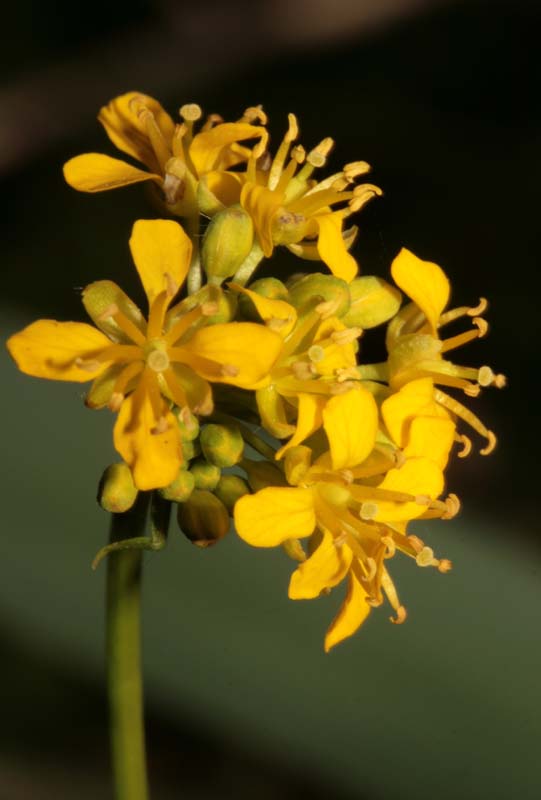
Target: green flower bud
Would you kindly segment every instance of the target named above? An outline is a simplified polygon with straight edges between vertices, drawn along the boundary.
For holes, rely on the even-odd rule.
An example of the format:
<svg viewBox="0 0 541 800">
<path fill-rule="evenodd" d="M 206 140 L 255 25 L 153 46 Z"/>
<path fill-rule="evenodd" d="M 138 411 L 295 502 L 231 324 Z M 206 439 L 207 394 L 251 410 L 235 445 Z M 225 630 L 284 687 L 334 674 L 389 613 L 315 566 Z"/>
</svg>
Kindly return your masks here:
<svg viewBox="0 0 541 800">
<path fill-rule="evenodd" d="M 249 289 L 264 297 L 271 299 L 283 300 L 289 302 L 289 294 L 285 285 L 278 279 L 271 277 L 267 277 L 256 280 L 248 286 Z M 243 318 L 252 321 L 260 321 L 260 317 L 251 299 L 247 295 L 241 294 L 239 297 L 239 309 Z"/>
<path fill-rule="evenodd" d="M 179 527 L 191 542 L 197 546 L 204 548 L 215 544 L 227 534 L 230 524 L 229 512 L 221 500 L 209 491 L 195 489 L 188 500 L 178 506 L 177 516 Z"/>
<path fill-rule="evenodd" d="M 218 199 L 209 186 L 209 177 L 205 175 L 202 175 L 198 182 L 197 191 L 197 202 L 200 213 L 208 217 L 212 217 L 225 208 L 223 203 Z"/>
<path fill-rule="evenodd" d="M 228 291 L 224 291 L 221 287 L 208 284 L 195 293 L 186 298 L 186 310 L 189 310 L 199 304 L 210 304 L 214 305 L 216 309 L 214 313 L 210 313 L 206 315 L 206 324 L 209 325 L 225 323 L 232 321 L 235 317 L 238 303 L 236 294 Z"/>
<path fill-rule="evenodd" d="M 343 280 L 330 275 L 314 273 L 295 281 L 289 288 L 289 296 L 291 304 L 301 313 L 305 313 L 322 303 L 329 303 L 336 307 L 331 314 L 340 318 L 348 312 L 350 305 L 350 295 L 348 284 Z"/>
<path fill-rule="evenodd" d="M 208 463 L 204 458 L 198 458 L 190 466 L 190 471 L 194 478 L 196 489 L 212 491 L 216 487 L 221 476 L 221 470 L 218 466 Z"/>
<path fill-rule="evenodd" d="M 182 441 L 181 444 L 182 453 L 184 461 L 186 462 L 190 461 L 198 456 L 201 452 L 200 445 L 198 440 L 194 440 L 192 441 Z"/>
<path fill-rule="evenodd" d="M 222 468 L 234 466 L 241 459 L 244 448 L 244 442 L 239 429 L 236 425 L 208 424 L 203 427 L 200 437 L 200 443 L 203 454 L 208 462 Z"/>
<path fill-rule="evenodd" d="M 200 429 L 198 418 L 193 414 L 187 406 L 178 412 L 177 416 L 180 433 L 180 438 L 182 443 L 192 442 L 198 437 Z"/>
<path fill-rule="evenodd" d="M 211 220 L 204 235 L 201 252 L 202 262 L 206 273 L 210 280 L 218 279 L 218 283 L 234 274 L 249 254 L 253 243 L 253 223 L 251 217 L 240 206 L 235 205 L 217 213 Z"/>
<path fill-rule="evenodd" d="M 104 510 L 113 513 L 122 513 L 128 511 L 134 504 L 137 497 L 138 491 L 135 486 L 130 468 L 124 463 L 114 463 L 107 467 L 100 481 L 97 498 L 99 503 Z"/>
<path fill-rule="evenodd" d="M 195 486 L 195 479 L 192 473 L 186 470 L 180 470 L 179 474 L 175 480 L 166 487 L 158 490 L 163 498 L 172 502 L 183 503 L 190 497 Z"/>
<path fill-rule="evenodd" d="M 231 514 L 236 502 L 241 497 L 250 492 L 250 489 L 246 481 L 237 475 L 230 475 L 228 474 L 221 477 L 214 491 L 215 496 L 218 497 Z"/>
<path fill-rule="evenodd" d="M 349 327 L 359 327 L 363 329 L 369 329 L 386 322 L 398 312 L 402 299 L 400 291 L 379 277 L 373 276 L 362 276 L 353 280 L 349 285 L 351 304 L 349 310 L 342 318 L 343 323 Z"/>
<path fill-rule="evenodd" d="M 265 460 L 258 460 L 244 459 L 242 462 L 242 467 L 247 474 L 248 482 L 253 492 L 256 492 L 269 486 L 286 486 L 288 485 L 281 470 L 274 464 Z"/>
</svg>

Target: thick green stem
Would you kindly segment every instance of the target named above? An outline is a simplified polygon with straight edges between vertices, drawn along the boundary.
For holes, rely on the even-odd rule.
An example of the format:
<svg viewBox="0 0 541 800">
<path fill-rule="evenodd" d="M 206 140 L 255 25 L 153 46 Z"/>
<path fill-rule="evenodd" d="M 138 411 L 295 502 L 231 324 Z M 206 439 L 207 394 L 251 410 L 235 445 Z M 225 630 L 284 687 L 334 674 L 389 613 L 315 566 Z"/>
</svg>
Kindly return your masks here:
<svg viewBox="0 0 541 800">
<path fill-rule="evenodd" d="M 109 553 L 107 561 L 107 660 L 111 747 L 115 789 L 115 800 L 148 800 L 148 791 L 146 768 L 141 664 L 140 627 L 140 603 L 142 550 L 122 550 Z M 126 538 L 126 534 L 136 537 L 142 535 L 146 523 L 149 495 L 142 494 L 133 509 L 123 514 L 112 515 L 110 543 Z"/>
</svg>

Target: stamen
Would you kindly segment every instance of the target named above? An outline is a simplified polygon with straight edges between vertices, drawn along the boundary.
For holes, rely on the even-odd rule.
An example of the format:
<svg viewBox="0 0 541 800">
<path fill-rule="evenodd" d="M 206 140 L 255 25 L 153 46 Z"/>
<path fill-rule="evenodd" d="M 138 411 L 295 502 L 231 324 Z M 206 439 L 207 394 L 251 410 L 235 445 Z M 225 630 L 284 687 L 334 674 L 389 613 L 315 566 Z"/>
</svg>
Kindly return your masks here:
<svg viewBox="0 0 541 800">
<path fill-rule="evenodd" d="M 171 295 L 167 289 L 159 293 L 154 300 L 150 308 L 149 318 L 147 328 L 147 340 L 151 340 L 157 338 L 162 334 L 165 315 L 166 311 L 171 299 Z"/>
<path fill-rule="evenodd" d="M 339 535 L 334 538 L 333 542 L 335 546 L 336 547 L 340 547 L 347 543 L 348 537 L 348 533 L 345 531 L 341 531 Z"/>
<path fill-rule="evenodd" d="M 466 384 L 463 388 L 464 393 L 468 396 L 473 398 L 478 397 L 481 392 L 481 387 L 476 384 Z"/>
<path fill-rule="evenodd" d="M 221 374 L 225 377 L 236 377 L 239 373 L 239 368 L 233 365 L 229 364 L 222 364 L 220 370 Z"/>
<path fill-rule="evenodd" d="M 373 557 L 366 557 L 366 564 L 363 564 L 367 569 L 366 575 L 364 577 L 367 583 L 372 581 L 375 577 L 377 573 L 377 563 Z"/>
<path fill-rule="evenodd" d="M 109 409 L 113 412 L 118 412 L 124 400 L 124 394 L 118 392 L 114 392 L 111 396 L 108 405 Z"/>
<path fill-rule="evenodd" d="M 396 551 L 396 544 L 392 536 L 387 535 L 381 537 L 381 542 L 386 546 L 386 552 L 384 556 L 385 559 L 391 558 L 395 555 Z"/>
<path fill-rule="evenodd" d="M 137 376 L 144 368 L 144 361 L 134 361 L 126 366 L 120 373 L 114 385 L 112 394 L 108 406 L 113 411 L 118 411 L 124 399 L 125 395 L 126 389 L 131 380 Z"/>
<path fill-rule="evenodd" d="M 461 404 L 454 398 L 451 397 L 435 387 L 434 392 L 434 398 L 436 402 L 443 406 L 466 422 L 478 433 L 485 438 L 490 439 L 490 433 L 478 417 L 474 415 L 471 411 Z"/>
<path fill-rule="evenodd" d="M 438 327 L 441 327 L 464 316 L 476 317 L 484 313 L 488 307 L 488 301 L 484 298 L 480 298 L 479 304 L 473 308 L 466 306 L 459 307 L 451 309 L 440 316 L 438 323 Z"/>
<path fill-rule="evenodd" d="M 253 157 L 257 160 L 259 158 L 267 151 L 269 136 L 268 132 L 265 129 L 261 134 L 261 138 L 259 142 L 253 147 L 252 152 Z"/>
<path fill-rule="evenodd" d="M 184 161 L 185 156 L 183 146 L 183 139 L 187 132 L 187 127 L 185 123 L 180 124 L 176 124 L 175 127 L 172 139 L 172 152 L 174 157 Z"/>
<path fill-rule="evenodd" d="M 75 364 L 79 369 L 90 372 L 94 372 L 102 367 L 102 362 L 96 359 L 84 359 L 80 357 L 76 357 L 74 361 Z"/>
<path fill-rule="evenodd" d="M 333 383 L 328 384 L 328 389 L 331 395 L 336 396 L 341 395 L 358 386 L 358 383 L 350 380 L 344 380 L 346 381 Z"/>
<path fill-rule="evenodd" d="M 343 169 L 344 174 L 346 178 L 349 182 L 353 182 L 355 178 L 361 175 L 366 174 L 371 171 L 371 166 L 367 162 L 363 161 L 357 161 L 346 164 Z"/>
<path fill-rule="evenodd" d="M 394 624 L 403 624 L 407 617 L 407 612 L 404 606 L 399 606 L 396 610 L 396 614 L 397 614 L 396 618 L 390 617 L 390 621 Z"/>
<path fill-rule="evenodd" d="M 288 116 L 289 127 L 280 145 L 270 168 L 267 185 L 269 189 L 274 190 L 277 186 L 283 171 L 284 166 L 291 144 L 297 137 L 299 132 L 298 123 L 295 115 L 290 113 Z M 297 163 L 294 159 L 293 164 Z"/>
<path fill-rule="evenodd" d="M 423 541 L 418 537 L 414 535 L 410 535 L 406 537 L 409 543 L 416 553 L 418 554 L 422 551 L 425 546 Z"/>
<path fill-rule="evenodd" d="M 96 318 L 100 321 L 105 321 L 112 317 L 119 312 L 118 306 L 114 303 L 112 303 Z"/>
<path fill-rule="evenodd" d="M 455 440 L 463 445 L 462 449 L 456 453 L 459 458 L 464 458 L 470 455 L 472 448 L 472 443 L 470 438 L 463 434 L 456 434 Z"/>
<path fill-rule="evenodd" d="M 481 296 L 478 306 L 469 309 L 467 312 L 468 315 L 474 317 L 484 314 L 488 308 L 489 304 L 487 299 Z"/>
<path fill-rule="evenodd" d="M 277 332 L 281 330 L 284 326 L 290 323 L 290 319 L 283 319 L 275 317 L 272 317 L 266 321 L 266 325 L 269 329 Z"/>
<path fill-rule="evenodd" d="M 186 183 L 185 179 L 187 168 L 183 159 L 176 156 L 168 160 L 165 166 L 165 175 L 162 189 L 167 203 L 172 205 L 181 199 L 184 195 L 186 187 Z"/>
<path fill-rule="evenodd" d="M 173 402 L 184 409 L 188 413 L 183 416 L 188 419 L 188 423 L 190 427 L 193 427 L 193 419 L 188 407 L 186 395 L 182 384 L 172 369 L 167 369 L 163 376 L 169 389 Z M 184 420 L 179 413 L 179 420 L 185 424 Z"/>
<path fill-rule="evenodd" d="M 187 122 L 194 122 L 200 119 L 202 115 L 202 109 L 198 104 L 192 103 L 190 104 L 185 104 L 180 108 L 179 113 L 182 118 Z"/>
<path fill-rule="evenodd" d="M 298 164 L 302 164 L 306 158 L 306 150 L 302 145 L 298 144 L 292 148 L 291 153 L 291 158 L 295 160 Z"/>
<path fill-rule="evenodd" d="M 363 184 L 356 187 L 353 191 L 353 198 L 349 204 L 349 209 L 350 213 L 355 213 L 362 209 L 370 200 L 377 196 L 382 196 L 383 192 L 381 188 L 371 184 Z"/>
<path fill-rule="evenodd" d="M 314 344 L 308 349 L 307 353 L 310 361 L 314 363 L 318 363 L 322 361 L 325 357 L 325 351 L 323 347 L 319 345 Z"/>
<path fill-rule="evenodd" d="M 207 117 L 205 122 L 200 130 L 205 132 L 212 129 L 214 125 L 222 123 L 224 121 L 222 115 L 215 113 L 210 113 Z"/>
<path fill-rule="evenodd" d="M 452 493 L 447 496 L 444 502 L 447 507 L 447 511 L 442 515 L 441 519 L 451 519 L 459 513 L 461 506 L 460 500 L 456 494 Z"/>
<path fill-rule="evenodd" d="M 346 368 L 338 368 L 336 371 L 336 378 L 339 383 L 349 380 L 359 380 L 360 376 L 359 375 L 358 368 L 353 366 Z"/>
<path fill-rule="evenodd" d="M 158 420 L 156 425 L 151 429 L 151 435 L 158 435 L 164 433 L 169 429 L 169 425 L 166 416 L 161 416 Z"/>
<path fill-rule="evenodd" d="M 489 327 L 487 321 L 480 317 L 476 317 L 472 319 L 472 324 L 476 326 L 477 330 L 468 331 L 448 339 L 442 340 L 441 353 L 445 352 L 463 345 L 475 339 L 485 336 Z"/>
<path fill-rule="evenodd" d="M 153 114 L 145 107 L 138 114 L 140 120 L 145 126 L 149 140 L 161 170 L 165 173 L 165 166 L 171 155 L 170 151 Z"/>
<path fill-rule="evenodd" d="M 315 306 L 315 311 L 321 318 L 323 320 L 335 315 L 339 307 L 341 300 L 337 297 L 334 299 L 324 301 Z"/>
<path fill-rule="evenodd" d="M 219 309 L 218 303 L 214 301 L 206 301 L 200 304 L 201 315 L 210 317 L 218 313 Z"/>
<path fill-rule="evenodd" d="M 334 145 L 334 141 L 331 137 L 326 137 L 312 150 L 307 154 L 307 161 L 312 167 L 317 168 L 323 167 L 325 165 L 327 158 L 331 151 Z"/>
<path fill-rule="evenodd" d="M 300 380 L 309 380 L 313 379 L 316 374 L 317 376 L 317 370 L 313 364 L 305 361 L 300 360 L 292 363 L 291 366 L 291 370 L 296 378 Z"/>
<path fill-rule="evenodd" d="M 173 278 L 169 272 L 166 272 L 164 275 L 166 287 L 166 291 L 169 297 L 172 298 L 176 295 L 179 289 L 179 285 Z"/>
<path fill-rule="evenodd" d="M 448 559 L 440 559 L 437 568 L 439 572 L 444 574 L 448 572 L 452 569 L 452 562 Z"/>
<path fill-rule="evenodd" d="M 258 122 L 262 125 L 266 125 L 268 121 L 268 118 L 261 105 L 246 108 L 242 116 L 239 120 L 239 122 L 245 122 L 249 124 L 256 122 Z"/>
<path fill-rule="evenodd" d="M 490 429 L 487 433 L 488 442 L 486 446 L 479 451 L 481 455 L 489 455 L 494 449 L 497 443 L 497 439 L 494 433 Z"/>
<path fill-rule="evenodd" d="M 365 521 L 371 520 L 377 515 L 378 511 L 378 505 L 373 502 L 362 502 L 359 513 L 359 518 Z"/>
<path fill-rule="evenodd" d="M 419 567 L 437 566 L 439 562 L 434 557 L 434 553 L 432 549 L 428 546 L 424 546 L 419 552 L 416 557 L 416 562 Z"/>
<path fill-rule="evenodd" d="M 354 475 L 352 471 L 348 469 L 343 469 L 339 471 L 339 474 L 348 485 L 354 482 Z"/>
</svg>

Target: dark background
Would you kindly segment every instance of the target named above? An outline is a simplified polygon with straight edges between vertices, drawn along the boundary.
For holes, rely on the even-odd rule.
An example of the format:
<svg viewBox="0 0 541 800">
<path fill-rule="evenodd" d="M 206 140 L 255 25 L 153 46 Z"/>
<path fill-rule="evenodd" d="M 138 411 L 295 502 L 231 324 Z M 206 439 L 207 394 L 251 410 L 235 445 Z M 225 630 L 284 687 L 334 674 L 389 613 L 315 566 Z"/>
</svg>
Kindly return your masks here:
<svg viewBox="0 0 541 800">
<path fill-rule="evenodd" d="M 490 336 L 458 353 L 460 363 L 490 365 L 510 378 L 507 390 L 489 390 L 471 404 L 500 440 L 495 454 L 454 463 L 447 482 L 465 503 L 460 518 L 419 532 L 456 565 L 451 576 L 438 576 L 393 562 L 393 574 L 411 618 L 396 630 L 380 609 L 356 638 L 324 658 L 321 641 L 339 598 L 306 604 L 289 602 L 285 595 L 290 566 L 280 553 L 249 550 L 231 536 L 220 548 L 201 554 L 176 536 L 167 552 L 149 557 L 145 615 L 150 766 L 155 797 L 397 798 L 537 796 L 539 635 L 538 412 L 540 110 L 537 3 L 283 0 L 262 3 L 97 2 L 80 7 L 70 3 L 18 3 L 2 26 L 0 105 L 2 316 L 6 336 L 37 318 L 83 319 L 78 288 L 95 279 L 113 277 L 134 297 L 139 295 L 126 248 L 132 222 L 153 214 L 141 187 L 87 197 L 64 185 L 60 165 L 71 156 L 89 150 L 117 155 L 95 118 L 99 106 L 126 90 L 137 89 L 158 97 L 171 113 L 187 101 L 235 119 L 245 106 L 261 102 L 269 114 L 274 143 L 280 139 L 289 110 L 299 115 L 303 143 L 310 147 L 327 134 L 337 141 L 330 167 L 363 158 L 374 166 L 372 178 L 386 193 L 362 213 L 356 253 L 364 273 L 385 276 L 401 245 L 443 266 L 452 280 L 455 305 L 490 298 Z M 94 505 L 95 484 L 110 456 L 110 415 L 82 409 L 79 387 L 47 384 L 21 376 L 3 356 L 4 483 L 0 610 L 3 725 L 0 734 L 0 798 L 107 797 L 109 789 L 102 660 L 102 576 L 87 567 L 106 534 L 107 519 Z M 283 258 L 281 268 L 300 266 Z"/>
</svg>

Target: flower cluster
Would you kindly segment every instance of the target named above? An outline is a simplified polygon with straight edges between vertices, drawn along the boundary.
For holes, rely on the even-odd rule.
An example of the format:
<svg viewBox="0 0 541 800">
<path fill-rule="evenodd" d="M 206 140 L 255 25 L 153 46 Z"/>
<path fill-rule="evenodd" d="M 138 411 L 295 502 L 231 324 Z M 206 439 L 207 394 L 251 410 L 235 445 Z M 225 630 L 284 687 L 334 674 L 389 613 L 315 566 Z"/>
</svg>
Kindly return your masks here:
<svg viewBox="0 0 541 800">
<path fill-rule="evenodd" d="M 149 181 L 165 218 L 135 221 L 129 246 L 148 301 L 148 316 L 111 280 L 98 280 L 85 288 L 81 300 L 93 324 L 39 320 L 10 338 L 8 348 L 21 371 L 40 378 L 91 383 L 85 404 L 117 413 L 113 441 L 122 461 L 108 468 L 102 481 L 101 502 L 109 511 L 128 511 L 140 491 L 153 492 L 177 507 L 180 529 L 198 546 L 209 546 L 227 534 L 232 517 L 239 537 L 256 547 L 282 546 L 297 563 L 288 587 L 291 599 L 316 598 L 347 579 L 346 597 L 324 640 L 326 651 L 353 633 L 386 597 L 399 624 L 407 617 L 388 569 L 388 562 L 399 551 L 420 565 L 447 572 L 452 563 L 438 557 L 409 527 L 416 519 L 450 519 L 460 505 L 455 494 L 444 495 L 446 467 L 450 458 L 467 456 L 473 447 L 465 425 L 485 440 L 480 452 L 486 456 L 495 446 L 495 436 L 468 407 L 440 387 L 476 397 L 485 386 L 503 387 L 505 379 L 487 366 L 464 367 L 447 360 L 449 352 L 486 333 L 485 299 L 476 307 L 447 309 L 451 288 L 443 269 L 403 249 L 390 265 L 394 286 L 377 276 L 361 276 L 350 250 L 358 230 L 345 222 L 381 191 L 376 185 L 356 181 L 370 169 L 364 161 L 353 162 L 319 181 L 313 174 L 325 164 L 334 142 L 328 137 L 307 152 L 299 142 L 298 120 L 290 113 L 287 132 L 273 155 L 262 107 L 248 108 L 237 121 L 227 122 L 214 113 L 201 123 L 202 111 L 195 103 L 182 106 L 177 124 L 154 98 L 134 92 L 117 97 L 98 116 L 113 144 L 147 169 L 98 153 L 73 157 L 63 168 L 67 182 L 79 191 L 96 192 Z M 285 283 L 265 273 L 254 280 L 255 269 L 281 245 L 303 260 L 324 263 L 324 270 L 293 276 Z M 385 362 L 370 363 L 364 332 L 387 324 Z M 442 339 L 442 329 L 459 318 L 472 322 L 470 330 Z"/>
</svg>

